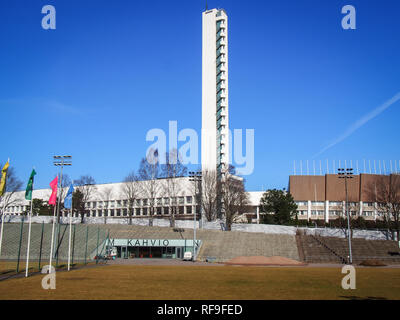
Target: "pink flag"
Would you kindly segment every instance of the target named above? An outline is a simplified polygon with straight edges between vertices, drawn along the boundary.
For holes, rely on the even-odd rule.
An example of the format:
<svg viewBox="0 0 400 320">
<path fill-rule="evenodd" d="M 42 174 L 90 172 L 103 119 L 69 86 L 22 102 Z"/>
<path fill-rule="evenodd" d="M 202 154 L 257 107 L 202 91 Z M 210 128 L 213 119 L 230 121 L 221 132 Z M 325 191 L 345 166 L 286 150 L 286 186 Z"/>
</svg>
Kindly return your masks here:
<svg viewBox="0 0 400 320">
<path fill-rule="evenodd" d="M 48 202 L 49 204 L 54 205 L 56 204 L 57 193 L 58 179 L 58 175 L 50 184 L 51 190 L 52 188 L 52 193 Z"/>
</svg>

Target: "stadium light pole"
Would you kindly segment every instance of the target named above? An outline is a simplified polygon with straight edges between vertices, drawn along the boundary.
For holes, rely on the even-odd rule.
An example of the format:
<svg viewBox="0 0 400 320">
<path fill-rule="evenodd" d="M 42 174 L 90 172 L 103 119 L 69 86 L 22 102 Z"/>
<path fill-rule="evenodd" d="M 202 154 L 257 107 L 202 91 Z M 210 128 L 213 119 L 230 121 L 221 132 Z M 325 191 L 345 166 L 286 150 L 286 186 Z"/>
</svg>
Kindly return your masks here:
<svg viewBox="0 0 400 320">
<path fill-rule="evenodd" d="M 353 170 L 352 168 L 348 168 L 344 169 L 345 168 L 340 168 L 339 167 L 338 172 L 339 179 L 345 179 L 345 194 L 346 198 L 345 205 L 345 209 L 347 214 L 348 234 L 349 255 L 349 263 L 352 264 L 352 253 L 351 240 L 350 219 L 348 204 L 348 193 L 347 180 L 353 178 Z"/>
<path fill-rule="evenodd" d="M 57 250 L 58 251 L 54 250 L 54 255 L 56 255 L 56 268 L 58 265 L 58 257 L 59 235 L 59 230 L 60 214 L 60 210 L 62 190 L 61 191 L 62 185 L 62 177 L 63 167 L 66 166 L 71 166 L 72 164 L 72 156 L 68 155 L 60 156 L 61 155 L 56 155 L 54 156 L 53 157 L 53 164 L 61 168 L 60 171 L 60 175 L 58 191 L 57 198 L 57 222 L 58 226 L 57 230 Z M 53 225 L 54 227 L 54 223 L 53 221 Z"/>
<path fill-rule="evenodd" d="M 57 222 L 59 223 L 60 216 L 59 218 L 60 211 L 60 207 L 61 201 L 60 197 L 62 193 L 62 189 L 61 191 L 62 185 L 62 179 L 63 167 L 66 166 L 71 166 L 72 164 L 72 156 L 68 155 L 63 156 L 57 155 L 53 157 L 53 164 L 60 167 L 60 173 L 59 190 L 59 194 L 57 204 L 58 205 L 57 210 Z"/>
<path fill-rule="evenodd" d="M 194 182 L 195 186 L 195 197 L 197 197 L 197 184 L 199 181 L 200 185 L 199 191 L 200 205 L 200 214 L 202 218 L 202 203 L 201 205 L 202 197 L 202 189 L 201 185 L 202 177 L 202 172 L 200 171 L 195 171 L 197 172 L 190 171 L 189 174 L 190 179 L 188 180 Z M 196 231 L 197 205 L 197 200 L 194 212 L 194 222 L 193 243 L 193 261 L 197 260 L 196 259 L 197 248 L 196 243 Z"/>
</svg>

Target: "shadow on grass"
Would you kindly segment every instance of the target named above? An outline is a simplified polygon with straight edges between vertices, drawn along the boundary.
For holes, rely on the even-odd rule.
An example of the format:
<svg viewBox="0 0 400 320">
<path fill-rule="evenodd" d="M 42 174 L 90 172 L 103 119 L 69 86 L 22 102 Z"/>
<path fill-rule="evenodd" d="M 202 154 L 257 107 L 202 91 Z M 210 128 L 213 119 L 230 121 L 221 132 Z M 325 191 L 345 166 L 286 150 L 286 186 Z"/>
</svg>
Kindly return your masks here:
<svg viewBox="0 0 400 320">
<path fill-rule="evenodd" d="M 351 300 L 387 300 L 387 298 L 383 297 L 374 297 L 370 296 L 366 297 L 350 296 L 340 296 L 340 298 L 343 298 Z"/>
<path fill-rule="evenodd" d="M 0 275 L 3 275 L 15 272 L 15 269 L 8 269 L 10 270 L 5 270 L 0 272 Z"/>
</svg>

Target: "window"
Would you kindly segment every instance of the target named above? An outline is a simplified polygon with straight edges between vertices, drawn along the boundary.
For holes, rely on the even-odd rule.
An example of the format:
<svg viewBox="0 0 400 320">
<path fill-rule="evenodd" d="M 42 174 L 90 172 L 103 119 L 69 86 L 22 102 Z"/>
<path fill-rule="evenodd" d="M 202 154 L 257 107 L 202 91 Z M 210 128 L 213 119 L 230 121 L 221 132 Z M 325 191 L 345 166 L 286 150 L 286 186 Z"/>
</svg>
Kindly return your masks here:
<svg viewBox="0 0 400 320">
<path fill-rule="evenodd" d="M 178 199 L 179 203 L 178 201 L 179 204 L 184 204 L 184 197 L 179 197 Z"/>
<path fill-rule="evenodd" d="M 296 201 L 296 204 L 299 206 L 307 206 L 308 204 L 308 202 L 306 201 Z"/>
<path fill-rule="evenodd" d="M 341 206 L 342 204 L 342 202 L 336 201 L 333 201 L 329 202 L 329 205 L 332 206 Z"/>
<path fill-rule="evenodd" d="M 313 210 L 312 209 L 311 214 L 315 216 L 316 215 L 322 215 L 323 216 L 324 215 L 324 211 L 322 210 Z"/>
<path fill-rule="evenodd" d="M 148 204 L 148 199 L 143 199 L 142 203 L 143 201 L 143 206 L 147 206 Z"/>
<path fill-rule="evenodd" d="M 169 213 L 169 207 L 164 207 L 164 215 L 168 215 Z"/>
<path fill-rule="evenodd" d="M 157 215 L 161 215 L 162 213 L 162 208 L 161 207 L 157 207 L 156 209 Z"/>
<path fill-rule="evenodd" d="M 96 208 L 96 204 L 98 204 L 94 201 L 93 203 L 92 201 L 92 208 Z"/>
<path fill-rule="evenodd" d="M 164 204 L 169 204 L 169 198 L 164 198 Z"/>
<path fill-rule="evenodd" d="M 187 214 L 191 214 L 192 212 L 192 206 L 186 206 L 186 212 Z"/>
<path fill-rule="evenodd" d="M 374 203 L 372 202 L 364 202 L 363 205 L 365 207 L 374 207 Z"/>
<path fill-rule="evenodd" d="M 115 207 L 115 201 L 110 201 L 110 207 L 113 208 Z"/>
<path fill-rule="evenodd" d="M 373 216 L 374 214 L 374 212 L 372 211 L 365 211 L 362 213 L 365 213 L 365 216 Z"/>
<path fill-rule="evenodd" d="M 157 203 L 156 201 L 157 205 L 162 205 L 162 198 L 157 198 Z"/>
<path fill-rule="evenodd" d="M 312 204 L 314 206 L 324 206 L 324 202 L 320 201 L 312 201 L 311 205 Z"/>
<path fill-rule="evenodd" d="M 121 205 L 121 200 L 118 200 L 117 203 L 117 207 L 119 207 L 120 209 Z"/>
<path fill-rule="evenodd" d="M 186 202 L 189 204 L 193 203 L 192 202 L 192 196 L 187 196 L 186 198 Z"/>
</svg>

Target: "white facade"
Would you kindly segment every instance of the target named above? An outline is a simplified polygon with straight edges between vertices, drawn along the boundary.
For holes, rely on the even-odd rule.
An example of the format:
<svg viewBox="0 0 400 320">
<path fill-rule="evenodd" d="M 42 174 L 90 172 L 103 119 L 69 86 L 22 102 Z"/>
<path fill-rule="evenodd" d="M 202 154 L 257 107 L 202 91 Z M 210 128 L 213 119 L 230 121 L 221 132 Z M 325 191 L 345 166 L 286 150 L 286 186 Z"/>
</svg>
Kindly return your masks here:
<svg viewBox="0 0 400 320">
<path fill-rule="evenodd" d="M 228 168 L 229 162 L 229 135 L 228 102 L 228 17 L 223 9 L 213 9 L 202 12 L 202 120 L 202 144 L 201 148 L 202 170 L 216 170 L 220 174 Z"/>
<path fill-rule="evenodd" d="M 193 219 L 194 212 L 199 213 L 199 207 L 195 202 L 193 181 L 192 183 L 188 177 L 177 178 L 177 192 L 175 196 L 169 197 L 166 188 L 167 179 L 160 179 L 156 180 L 157 184 L 155 198 L 153 203 L 143 191 L 139 191 L 134 207 L 133 217 L 138 218 L 150 217 L 150 208 L 154 207 L 154 217 L 167 218 L 170 214 L 171 206 L 178 209 L 175 217 L 178 219 Z M 128 203 L 127 196 L 124 190 L 125 183 L 121 183 L 100 184 L 94 185 L 88 201 L 86 204 L 86 216 L 91 217 L 128 217 Z M 21 191 L 13 194 L 11 204 L 6 207 L 5 214 L 10 216 L 19 215 L 30 210 L 30 201 L 25 200 L 25 191 Z M 261 193 L 257 192 L 249 192 L 250 204 L 249 213 L 254 213 L 259 204 Z M 50 199 L 51 189 L 38 189 L 33 191 L 33 199 L 41 199 L 46 202 Z M 144 189 L 139 185 L 146 182 L 139 181 L 138 191 Z M 2 207 L 1 201 L 0 206 Z"/>
</svg>

